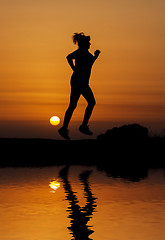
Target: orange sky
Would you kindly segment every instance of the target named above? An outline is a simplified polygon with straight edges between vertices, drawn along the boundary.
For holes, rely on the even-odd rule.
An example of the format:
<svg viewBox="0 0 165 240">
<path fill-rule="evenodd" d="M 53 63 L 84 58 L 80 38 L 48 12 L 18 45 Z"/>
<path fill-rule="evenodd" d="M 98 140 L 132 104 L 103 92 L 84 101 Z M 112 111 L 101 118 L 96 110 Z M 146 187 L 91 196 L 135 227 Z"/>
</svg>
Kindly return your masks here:
<svg viewBox="0 0 165 240">
<path fill-rule="evenodd" d="M 102 53 L 93 67 L 90 82 L 96 98 L 97 103 L 91 121 L 100 121 L 152 123 L 158 124 L 165 122 L 165 33 L 164 29 L 165 23 L 165 2 L 162 0 L 151 1 L 147 0 L 141 0 L 137 1 L 131 0 L 121 1 L 99 0 L 69 1 L 63 0 L 59 1 L 47 0 L 0 0 L 0 20 L 1 28 L 0 37 L 1 41 L 0 48 L 0 122 L 15 121 L 39 121 L 49 125 L 49 118 L 53 115 L 57 115 L 62 118 L 68 105 L 70 89 L 70 77 L 72 72 L 67 63 L 66 59 L 66 55 L 77 48 L 72 42 L 72 33 L 84 31 L 85 34 L 90 34 L 92 39 L 91 54 L 96 49 L 100 49 Z M 85 101 L 81 98 L 79 104 L 74 114 L 73 121 L 81 121 L 85 108 Z"/>
</svg>

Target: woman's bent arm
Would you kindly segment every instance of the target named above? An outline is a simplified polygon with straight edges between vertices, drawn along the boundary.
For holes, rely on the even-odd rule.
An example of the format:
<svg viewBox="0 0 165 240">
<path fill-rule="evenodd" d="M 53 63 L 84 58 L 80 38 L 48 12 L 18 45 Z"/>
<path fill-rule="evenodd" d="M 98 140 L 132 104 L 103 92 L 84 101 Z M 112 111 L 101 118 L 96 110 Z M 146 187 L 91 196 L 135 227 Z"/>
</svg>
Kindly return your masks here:
<svg viewBox="0 0 165 240">
<path fill-rule="evenodd" d="M 73 64 L 73 60 L 70 56 L 69 54 L 67 57 L 66 57 L 69 64 L 73 71 L 75 71 L 75 65 Z"/>
</svg>

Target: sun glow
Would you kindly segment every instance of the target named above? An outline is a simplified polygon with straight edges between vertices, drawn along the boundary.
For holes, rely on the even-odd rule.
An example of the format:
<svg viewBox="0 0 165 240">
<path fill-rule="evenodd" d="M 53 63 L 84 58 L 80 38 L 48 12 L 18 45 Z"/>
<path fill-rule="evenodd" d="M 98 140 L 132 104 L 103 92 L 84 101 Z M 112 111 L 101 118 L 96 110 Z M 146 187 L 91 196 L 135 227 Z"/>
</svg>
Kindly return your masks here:
<svg viewBox="0 0 165 240">
<path fill-rule="evenodd" d="M 59 180 L 52 180 L 49 185 L 51 189 L 52 188 L 55 192 L 59 187 L 60 189 L 60 182 L 57 181 Z"/>
<path fill-rule="evenodd" d="M 60 122 L 60 118 L 57 116 L 52 116 L 50 119 L 50 121 L 51 125 L 55 126 L 59 124 Z"/>
</svg>

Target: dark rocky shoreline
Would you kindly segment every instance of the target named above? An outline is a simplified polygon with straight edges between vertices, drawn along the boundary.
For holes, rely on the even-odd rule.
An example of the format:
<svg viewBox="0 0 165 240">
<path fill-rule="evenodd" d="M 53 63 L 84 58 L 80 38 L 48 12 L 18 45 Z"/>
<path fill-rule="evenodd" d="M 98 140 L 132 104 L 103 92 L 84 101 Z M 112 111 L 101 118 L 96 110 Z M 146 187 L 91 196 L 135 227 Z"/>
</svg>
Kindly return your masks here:
<svg viewBox="0 0 165 240">
<path fill-rule="evenodd" d="M 136 124 L 133 125 L 126 125 L 119 128 L 114 128 L 99 136 L 94 140 L 78 140 L 69 141 L 45 139 L 30 139 L 8 138 L 0 138 L 0 144 L 1 154 L 0 167 L 38 167 L 62 165 L 79 165 L 94 166 L 110 175 L 120 176 L 129 174 L 131 178 L 136 178 L 137 173 L 142 175 L 146 174 L 146 171 L 151 168 L 165 168 L 165 138 L 157 137 L 148 137 L 148 133 L 147 129 Z"/>
</svg>

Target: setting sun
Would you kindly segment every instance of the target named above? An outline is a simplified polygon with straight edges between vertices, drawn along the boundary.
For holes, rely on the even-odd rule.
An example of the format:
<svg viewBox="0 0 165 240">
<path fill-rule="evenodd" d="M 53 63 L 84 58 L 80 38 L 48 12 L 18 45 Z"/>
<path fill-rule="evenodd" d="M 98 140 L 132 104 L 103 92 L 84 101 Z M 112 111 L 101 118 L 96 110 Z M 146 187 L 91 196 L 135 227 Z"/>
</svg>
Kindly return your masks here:
<svg viewBox="0 0 165 240">
<path fill-rule="evenodd" d="M 55 126 L 59 124 L 60 122 L 60 118 L 56 116 L 52 116 L 50 119 L 50 121 L 51 125 Z"/>
</svg>

